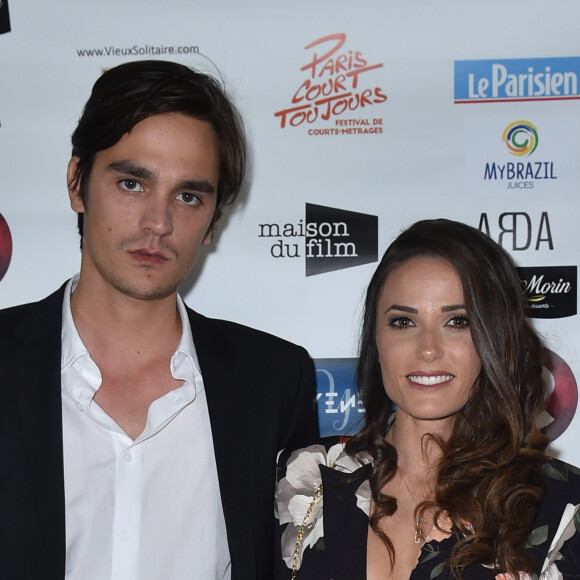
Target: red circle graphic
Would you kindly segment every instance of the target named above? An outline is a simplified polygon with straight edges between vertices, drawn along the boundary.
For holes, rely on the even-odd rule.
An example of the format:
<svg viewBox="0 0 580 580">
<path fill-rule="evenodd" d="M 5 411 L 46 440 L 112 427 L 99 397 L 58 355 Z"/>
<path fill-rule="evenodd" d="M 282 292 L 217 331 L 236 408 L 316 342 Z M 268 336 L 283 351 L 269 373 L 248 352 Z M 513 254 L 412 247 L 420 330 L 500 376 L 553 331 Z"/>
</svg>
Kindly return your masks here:
<svg viewBox="0 0 580 580">
<path fill-rule="evenodd" d="M 557 439 L 569 426 L 575 414 L 578 401 L 578 390 L 576 380 L 572 371 L 566 362 L 556 353 L 548 349 L 544 349 L 544 353 L 542 364 L 547 371 L 552 375 L 554 383 L 554 388 L 546 402 L 546 411 L 549 416 L 550 422 L 544 427 L 543 431 L 553 440 Z"/>
<path fill-rule="evenodd" d="M 13 247 L 11 233 L 5 218 L 0 213 L 0 279 L 1 281 L 8 269 L 11 260 Z"/>
</svg>

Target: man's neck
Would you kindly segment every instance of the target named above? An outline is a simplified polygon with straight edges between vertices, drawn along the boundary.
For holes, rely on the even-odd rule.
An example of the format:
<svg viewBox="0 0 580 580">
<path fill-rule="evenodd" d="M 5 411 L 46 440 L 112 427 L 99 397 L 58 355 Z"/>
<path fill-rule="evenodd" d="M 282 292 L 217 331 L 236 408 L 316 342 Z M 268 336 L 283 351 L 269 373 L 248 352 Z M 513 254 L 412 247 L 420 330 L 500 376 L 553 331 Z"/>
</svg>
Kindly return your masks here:
<svg viewBox="0 0 580 580">
<path fill-rule="evenodd" d="M 165 350 L 169 344 L 175 350 L 181 337 L 182 325 L 176 301 L 176 292 L 159 299 L 145 300 L 131 297 L 114 290 L 105 292 L 83 283 L 82 276 L 71 297 L 71 310 L 77 331 L 91 355 L 117 353 L 124 356 L 140 355 L 141 357 L 157 353 L 160 347 Z"/>
</svg>

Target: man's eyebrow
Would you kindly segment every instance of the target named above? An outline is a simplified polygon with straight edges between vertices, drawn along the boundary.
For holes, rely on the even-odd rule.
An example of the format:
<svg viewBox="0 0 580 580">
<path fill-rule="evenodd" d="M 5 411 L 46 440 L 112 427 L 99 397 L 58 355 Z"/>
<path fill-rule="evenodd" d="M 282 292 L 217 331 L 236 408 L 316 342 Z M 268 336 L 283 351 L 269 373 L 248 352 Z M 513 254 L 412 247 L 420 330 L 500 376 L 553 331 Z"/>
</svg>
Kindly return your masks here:
<svg viewBox="0 0 580 580">
<path fill-rule="evenodd" d="M 142 166 L 137 165 L 129 161 L 122 160 L 124 161 L 113 162 L 108 165 L 108 168 L 121 173 L 124 173 L 132 177 L 142 179 L 154 179 L 156 175 L 152 171 Z"/>
<path fill-rule="evenodd" d="M 202 193 L 206 193 L 211 194 L 215 193 L 215 188 L 210 182 L 205 179 L 189 179 L 181 182 L 177 185 L 176 189 L 190 190 L 196 191 Z"/>
<path fill-rule="evenodd" d="M 108 168 L 114 171 L 128 175 L 136 179 L 140 179 L 155 180 L 157 177 L 156 173 L 144 167 L 123 159 L 122 161 L 114 162 L 108 165 Z M 203 178 L 199 179 L 186 179 L 180 182 L 176 185 L 175 189 L 182 189 L 211 194 L 215 193 L 215 187 L 207 180 Z"/>
</svg>

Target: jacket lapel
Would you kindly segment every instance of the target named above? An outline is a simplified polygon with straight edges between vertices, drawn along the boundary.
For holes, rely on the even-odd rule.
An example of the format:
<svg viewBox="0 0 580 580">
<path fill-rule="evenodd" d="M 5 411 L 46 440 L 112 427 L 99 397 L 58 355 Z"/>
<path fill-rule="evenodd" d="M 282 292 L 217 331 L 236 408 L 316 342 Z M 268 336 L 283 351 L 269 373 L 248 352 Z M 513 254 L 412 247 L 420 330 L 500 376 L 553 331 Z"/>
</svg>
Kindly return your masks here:
<svg viewBox="0 0 580 580">
<path fill-rule="evenodd" d="M 43 301 L 30 305 L 13 332 L 18 340 L 12 363 L 12 382 L 17 411 L 16 424 L 22 428 L 21 434 L 29 473 L 31 477 L 35 505 L 44 539 L 45 553 L 49 570 L 54 572 L 54 577 L 64 577 L 66 552 L 64 489 L 61 390 L 61 336 L 63 287 Z M 47 572 L 47 578 L 53 576 Z"/>
<path fill-rule="evenodd" d="M 221 496 L 226 525 L 233 575 L 242 573 L 244 577 L 255 577 L 254 545 L 251 530 L 252 508 L 252 443 L 244 437 L 244 423 L 251 414 L 244 388 L 252 378 L 245 375 L 237 356 L 236 350 L 229 337 L 216 322 L 206 318 L 188 309 L 194 342 L 204 382 L 210 419 Z"/>
</svg>

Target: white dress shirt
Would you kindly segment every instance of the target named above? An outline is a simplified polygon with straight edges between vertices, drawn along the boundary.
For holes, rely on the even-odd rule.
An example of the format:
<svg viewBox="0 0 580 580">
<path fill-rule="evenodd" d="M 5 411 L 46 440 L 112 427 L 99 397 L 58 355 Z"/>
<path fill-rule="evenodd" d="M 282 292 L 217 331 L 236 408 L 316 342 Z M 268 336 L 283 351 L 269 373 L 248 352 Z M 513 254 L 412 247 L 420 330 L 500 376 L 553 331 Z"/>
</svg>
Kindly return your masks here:
<svg viewBox="0 0 580 580">
<path fill-rule="evenodd" d="M 78 275 L 68 283 L 63 304 L 62 359 L 61 363 L 66 523 L 66 580 L 229 580 L 231 566 L 216 468 L 206 396 L 187 314 L 181 297 L 177 301 L 183 327 L 181 340 L 171 360 L 171 373 L 175 379 L 183 381 L 183 385 L 153 402 L 150 406 L 144 431 L 134 441 L 92 400 L 101 383 L 101 374 L 79 336 L 70 310 L 70 295 L 78 281 Z"/>
</svg>

